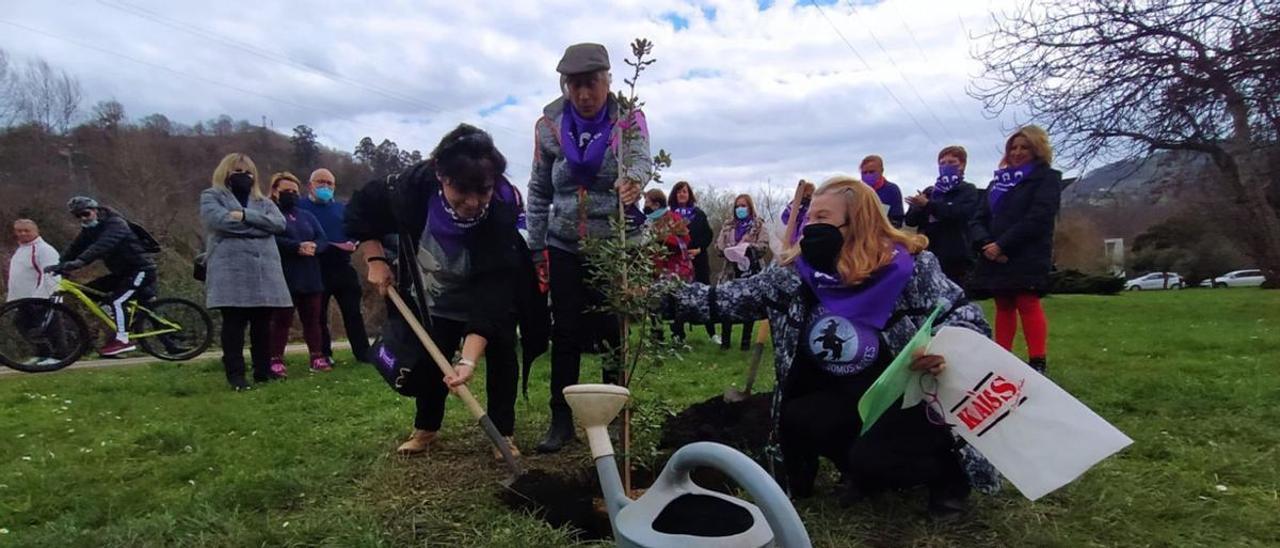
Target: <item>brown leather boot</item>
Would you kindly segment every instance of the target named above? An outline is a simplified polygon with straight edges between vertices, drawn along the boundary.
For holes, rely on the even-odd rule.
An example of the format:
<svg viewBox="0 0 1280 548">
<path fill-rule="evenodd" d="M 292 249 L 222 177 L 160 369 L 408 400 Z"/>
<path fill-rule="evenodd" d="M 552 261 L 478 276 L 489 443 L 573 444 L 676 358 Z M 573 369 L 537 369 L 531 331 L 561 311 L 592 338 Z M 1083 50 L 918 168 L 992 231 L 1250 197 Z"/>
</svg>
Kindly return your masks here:
<svg viewBox="0 0 1280 548">
<path fill-rule="evenodd" d="M 438 432 L 415 429 L 411 436 L 403 443 L 398 447 L 397 452 L 402 455 L 416 455 L 426 452 L 436 441 L 438 437 Z"/>
<path fill-rule="evenodd" d="M 505 437 L 513 457 L 517 458 L 521 457 L 521 453 L 514 442 L 514 437 L 512 436 Z M 504 460 L 500 451 L 495 446 L 492 451 L 495 461 L 501 462 Z"/>
</svg>

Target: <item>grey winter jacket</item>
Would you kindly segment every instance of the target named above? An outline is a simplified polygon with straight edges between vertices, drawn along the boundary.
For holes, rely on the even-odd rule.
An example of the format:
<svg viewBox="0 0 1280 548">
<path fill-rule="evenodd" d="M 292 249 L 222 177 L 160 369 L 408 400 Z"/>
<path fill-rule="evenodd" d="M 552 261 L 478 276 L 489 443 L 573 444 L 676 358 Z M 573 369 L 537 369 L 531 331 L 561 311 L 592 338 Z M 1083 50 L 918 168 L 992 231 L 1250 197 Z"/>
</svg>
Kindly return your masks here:
<svg viewBox="0 0 1280 548">
<path fill-rule="evenodd" d="M 231 307 L 262 307 L 285 308 L 293 306 L 284 276 L 275 235 L 285 232 L 285 219 L 275 204 L 265 198 L 251 197 L 247 207 L 242 207 L 230 190 L 210 188 L 202 192 L 200 198 L 200 216 L 206 232 L 206 304 L 208 308 Z M 227 216 L 233 211 L 244 211 L 244 218 L 240 221 L 233 221 Z"/>
<path fill-rule="evenodd" d="M 663 309 L 675 319 L 692 323 L 723 322 L 733 323 L 769 319 L 774 346 L 776 382 L 773 398 L 773 439 L 777 439 L 780 411 L 783 399 L 788 397 L 784 390 L 798 350 L 800 333 L 810 314 L 813 299 L 803 298 L 804 284 L 793 266 L 772 265 L 755 276 L 721 283 L 714 287 L 702 284 L 692 284 L 678 289 Z M 882 334 L 884 348 L 893 355 L 899 354 L 937 304 L 942 303 L 944 312 L 935 323 L 935 330 L 945 326 L 958 326 L 990 336 L 990 328 L 979 306 L 968 301 L 962 289 L 950 281 L 942 272 L 936 257 L 926 250 L 916 255 L 912 277 L 903 291 Z M 985 492 L 994 492 L 999 486 L 994 468 L 970 447 L 966 446 L 961 453 L 966 472 L 974 486 Z M 778 465 L 784 457 L 772 443 L 769 450 Z M 781 465 L 774 470 L 785 470 Z"/>
<path fill-rule="evenodd" d="M 572 178 L 561 149 L 560 130 L 566 100 L 562 97 L 547 105 L 535 128 L 535 153 L 528 191 L 527 216 L 530 249 L 536 252 L 550 245 L 576 254 L 579 241 L 579 186 Z M 620 112 L 616 102 L 611 95 L 607 105 L 609 118 L 615 121 L 609 151 L 590 188 L 586 189 L 585 232 L 592 237 L 608 236 L 611 231 L 610 220 L 618 215 L 618 196 L 613 184 L 619 177 L 619 156 L 624 155 L 630 159 L 626 178 L 647 185 L 652 164 L 647 126 L 642 112 L 635 117 L 639 132 L 638 138 L 632 140 L 626 150 L 619 150 L 624 123 L 616 123 Z M 639 226 L 631 226 L 631 236 L 639 233 Z"/>
</svg>

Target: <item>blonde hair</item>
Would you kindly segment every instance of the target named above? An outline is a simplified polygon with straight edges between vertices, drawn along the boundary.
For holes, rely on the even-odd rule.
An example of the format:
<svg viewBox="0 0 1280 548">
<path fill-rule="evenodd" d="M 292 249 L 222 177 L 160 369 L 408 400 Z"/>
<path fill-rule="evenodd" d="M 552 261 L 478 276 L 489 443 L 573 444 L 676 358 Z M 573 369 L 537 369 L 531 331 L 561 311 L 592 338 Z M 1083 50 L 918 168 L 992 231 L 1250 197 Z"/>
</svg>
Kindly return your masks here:
<svg viewBox="0 0 1280 548">
<path fill-rule="evenodd" d="M 882 211 L 881 202 L 871 187 L 858 180 L 848 176 L 836 176 L 825 181 L 815 192 L 814 197 L 840 193 L 845 198 L 847 224 L 846 237 L 836 265 L 841 279 L 847 285 L 857 285 L 893 260 L 895 244 L 903 244 L 912 255 L 917 254 L 928 246 L 928 239 L 924 236 L 905 233 L 894 228 Z M 784 253 L 781 263 L 785 265 L 792 264 L 800 256 L 801 247 L 797 245 L 789 247 Z"/>
<path fill-rule="evenodd" d="M 1036 158 L 1048 165 L 1052 165 L 1053 152 L 1047 132 L 1042 128 L 1036 125 L 1028 125 L 1020 128 L 1006 139 L 1005 153 L 1001 161 L 1002 166 L 1009 167 L 1008 160 L 1008 152 L 1012 145 L 1015 138 L 1021 136 L 1027 140 Z"/>
<path fill-rule="evenodd" d="M 279 181 L 284 180 L 291 181 L 301 189 L 302 187 L 301 181 L 293 174 L 287 171 L 274 173 L 270 179 L 269 189 L 273 194 L 276 189 Z"/>
<path fill-rule="evenodd" d="M 227 190 L 225 180 L 237 163 L 244 163 L 248 170 L 252 175 L 254 180 L 254 184 L 251 191 L 251 195 L 256 198 L 265 199 L 266 197 L 259 184 L 259 174 L 256 165 L 248 155 L 241 153 L 232 153 L 227 155 L 222 159 L 212 175 L 212 187 L 220 189 Z"/>
</svg>

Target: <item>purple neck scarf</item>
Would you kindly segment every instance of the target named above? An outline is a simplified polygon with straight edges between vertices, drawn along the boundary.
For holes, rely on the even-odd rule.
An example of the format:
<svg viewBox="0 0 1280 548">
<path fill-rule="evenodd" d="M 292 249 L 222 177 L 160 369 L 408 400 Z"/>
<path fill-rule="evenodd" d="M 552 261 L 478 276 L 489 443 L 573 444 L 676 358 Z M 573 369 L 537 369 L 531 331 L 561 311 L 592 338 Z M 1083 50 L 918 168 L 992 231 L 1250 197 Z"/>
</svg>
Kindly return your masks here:
<svg viewBox="0 0 1280 548">
<path fill-rule="evenodd" d="M 898 299 L 911 277 L 914 269 L 914 260 L 904 245 L 896 244 L 894 254 L 890 263 L 856 286 L 846 286 L 838 276 L 818 271 L 801 258 L 796 261 L 796 268 L 803 281 L 813 292 L 819 301 L 828 312 L 845 318 L 856 324 L 863 324 L 880 331 L 891 315 Z"/>
<path fill-rule="evenodd" d="M 455 257 L 464 248 L 467 237 L 471 229 L 478 225 L 488 213 L 487 209 L 477 219 L 460 219 L 448 205 L 440 190 L 428 199 L 428 221 L 426 229 L 449 257 Z"/>
<path fill-rule="evenodd" d="M 591 187 L 608 151 L 614 123 L 608 118 L 608 106 L 604 107 L 594 118 L 589 120 L 579 115 L 571 103 L 566 100 L 560 128 L 560 142 L 562 151 L 573 178 L 580 187 Z"/>
<path fill-rule="evenodd" d="M 672 207 L 671 209 L 681 216 L 684 220 L 692 220 L 695 214 L 695 205 L 689 205 L 684 207 Z"/>
<path fill-rule="evenodd" d="M 735 243 L 740 243 L 746 234 L 754 224 L 754 219 L 749 218 L 747 219 L 736 220 L 735 229 Z"/>
<path fill-rule="evenodd" d="M 994 178 L 988 190 L 988 204 L 993 213 L 999 210 L 1001 200 L 1005 194 L 1025 180 L 1037 166 L 1034 162 L 1021 166 L 999 169 L 994 172 Z"/>
<path fill-rule="evenodd" d="M 962 182 L 963 176 L 959 171 L 958 167 L 950 165 L 939 165 L 939 171 L 940 175 L 936 180 L 933 191 L 931 195 L 931 199 L 937 199 L 941 196 L 949 192 Z"/>
</svg>

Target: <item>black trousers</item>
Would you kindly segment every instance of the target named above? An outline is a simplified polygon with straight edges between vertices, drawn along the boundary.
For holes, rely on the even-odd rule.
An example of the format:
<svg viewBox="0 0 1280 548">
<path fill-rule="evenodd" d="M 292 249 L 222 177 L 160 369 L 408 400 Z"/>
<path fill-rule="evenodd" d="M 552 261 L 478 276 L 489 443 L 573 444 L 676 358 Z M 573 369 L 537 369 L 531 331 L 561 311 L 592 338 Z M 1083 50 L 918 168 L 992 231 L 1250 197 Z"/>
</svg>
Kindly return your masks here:
<svg viewBox="0 0 1280 548">
<path fill-rule="evenodd" d="M 228 381 L 243 380 L 245 375 L 244 348 L 246 327 L 249 333 L 251 359 L 254 379 L 261 381 L 271 378 L 270 365 L 271 319 L 275 309 L 264 307 L 225 307 L 219 309 L 222 317 L 221 346 L 223 353 L 222 359 Z"/>
<path fill-rule="evenodd" d="M 949 261 L 941 261 L 941 268 L 944 274 L 953 282 L 962 288 L 965 288 L 966 281 L 973 267 L 973 263 L 965 260 L 951 260 Z"/>
<path fill-rule="evenodd" d="M 322 272 L 326 290 L 323 298 L 321 311 L 323 320 L 322 341 L 323 352 L 327 356 L 332 357 L 332 340 L 329 324 L 329 304 L 331 299 L 336 300 L 342 317 L 344 327 L 354 356 L 357 361 L 366 361 L 369 344 L 362 311 L 363 292 L 356 272 L 349 262 L 323 265 Z"/>
<path fill-rule="evenodd" d="M 127 337 L 128 329 L 127 305 L 131 300 L 145 303 L 155 298 L 157 275 L 155 269 L 117 273 L 110 273 L 89 282 L 84 285 L 107 295 L 100 303 L 111 307 L 111 314 L 116 324 L 117 331 L 116 336 L 122 340 Z"/>
<path fill-rule="evenodd" d="M 31 357 L 62 359 L 68 351 L 63 323 L 60 314 L 53 313 L 48 307 L 41 304 L 18 304 L 15 324 L 34 348 L 35 355 Z"/>
<path fill-rule="evenodd" d="M 506 436 L 514 435 L 515 412 L 518 384 L 518 364 L 516 356 L 514 325 L 510 332 L 494 340 L 489 340 L 485 350 L 484 365 L 486 384 L 487 413 L 500 433 Z M 427 361 L 421 369 L 413 372 L 410 381 L 417 391 L 416 402 L 415 429 L 438 431 L 442 424 L 449 391 L 443 380 L 443 374 L 433 361 Z M 465 334 L 465 323 L 433 316 L 426 329 L 445 357 L 452 358 L 459 348 Z"/>
<path fill-rule="evenodd" d="M 694 272 L 694 281 L 703 284 L 710 284 L 710 269 L 708 251 L 703 249 L 693 260 Z M 686 334 L 685 322 L 677 321 L 672 324 L 673 336 L 680 339 L 685 338 Z M 714 336 L 716 333 L 715 323 L 707 323 L 703 324 L 708 336 Z"/>
<path fill-rule="evenodd" d="M 604 358 L 615 366 L 621 363 L 620 323 L 617 317 L 591 309 L 603 305 L 603 294 L 589 286 L 587 268 L 581 256 L 552 247 L 549 251 L 550 296 L 553 323 L 552 336 L 551 407 L 568 408 L 562 392 L 565 387 L 578 383 L 583 352 L 600 353 L 612 349 Z M 606 368 L 603 377 L 604 382 L 615 382 L 619 374 Z"/>
<path fill-rule="evenodd" d="M 754 322 L 746 322 L 739 324 L 725 323 L 721 324 L 722 337 L 721 342 L 721 348 L 730 348 L 733 330 L 736 325 L 742 325 L 742 333 L 740 347 L 745 350 L 750 348 L 752 340 Z"/>
<path fill-rule="evenodd" d="M 903 410 L 899 401 L 890 407 L 865 435 L 858 435 L 862 426 L 857 406 L 862 395 L 878 375 L 865 373 L 849 380 L 811 371 L 792 371 L 800 377 L 789 384 L 789 395 L 783 403 L 781 418 L 781 442 L 790 488 L 795 497 L 811 495 L 820 457 L 826 457 L 858 488 L 866 492 L 925 484 L 932 488 L 967 488 L 968 482 L 959 461 L 951 435 L 942 428 L 928 422 L 923 405 Z M 797 367 L 812 367 L 797 362 Z"/>
</svg>

